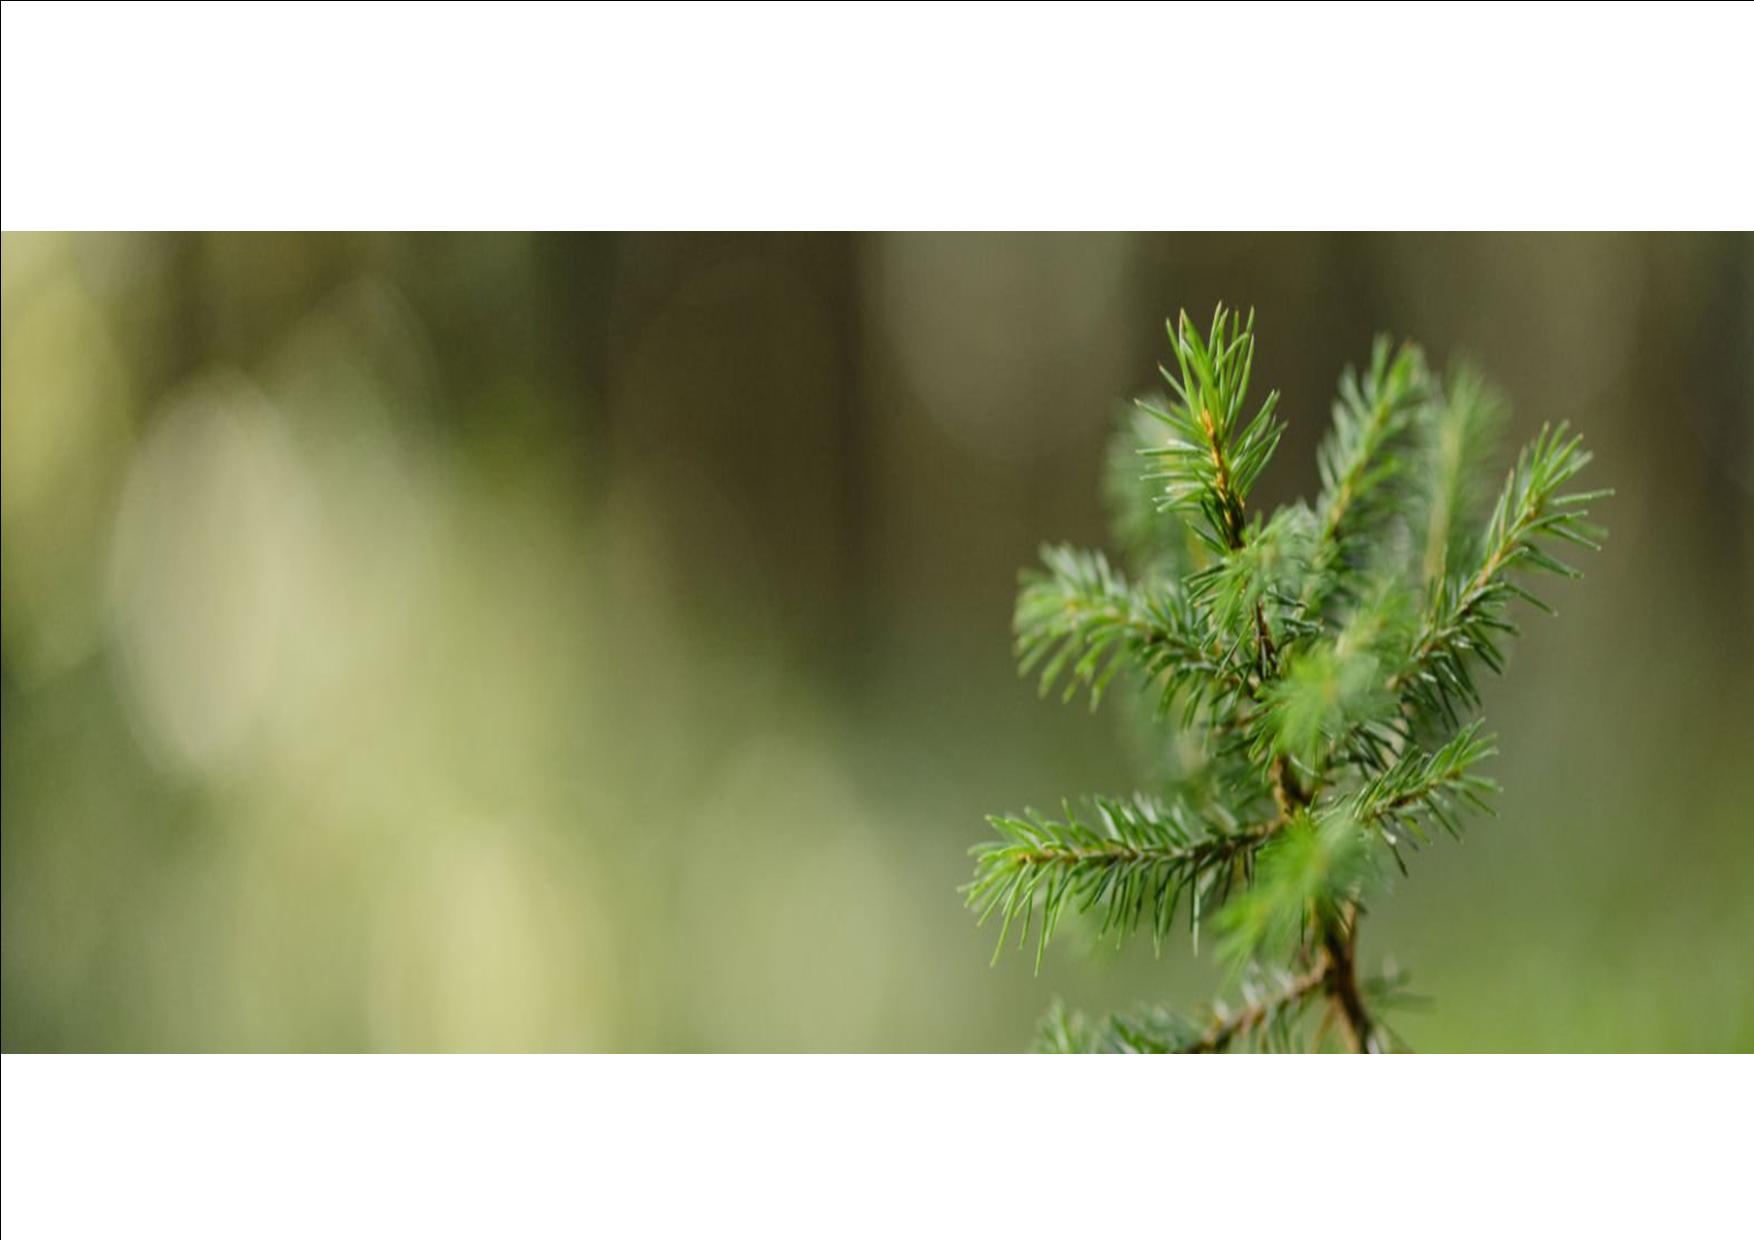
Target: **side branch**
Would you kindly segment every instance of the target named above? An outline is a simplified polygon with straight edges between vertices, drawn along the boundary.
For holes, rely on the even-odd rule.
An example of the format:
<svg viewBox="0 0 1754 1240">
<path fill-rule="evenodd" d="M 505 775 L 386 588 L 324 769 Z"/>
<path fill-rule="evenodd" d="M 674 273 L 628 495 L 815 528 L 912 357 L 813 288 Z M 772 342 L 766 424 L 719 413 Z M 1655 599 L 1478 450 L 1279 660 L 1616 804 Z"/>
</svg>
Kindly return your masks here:
<svg viewBox="0 0 1754 1240">
<path fill-rule="evenodd" d="M 1225 706 L 1250 691 L 1245 675 L 1200 632 L 1191 608 L 1178 591 L 1132 586 L 1099 552 L 1085 552 L 1061 545 L 1042 548 L 1043 572 L 1026 574 L 1015 612 L 1016 649 L 1022 674 L 1038 673 L 1043 695 L 1064 681 L 1063 698 L 1069 700 L 1082 687 L 1088 688 L 1093 708 L 1112 679 L 1128 669 L 1155 683 L 1165 712 L 1174 698 Z"/>
<path fill-rule="evenodd" d="M 1191 919 L 1197 927 L 1203 908 L 1222 903 L 1236 880 L 1252 872 L 1254 854 L 1286 824 L 1278 817 L 1245 827 L 1222 827 L 1200 820 L 1178 806 L 1164 806 L 1148 800 L 1096 802 L 1099 825 L 1083 821 L 1068 808 L 1064 819 L 998 816 L 988 819 L 1000 838 L 975 846 L 975 877 L 962 889 L 983 922 L 996 914 L 1001 918 L 1000 950 L 1017 922 L 1021 945 L 1036 928 L 1038 961 L 1063 912 L 1101 910 L 1101 933 L 1123 933 L 1147 919 L 1158 942 L 1166 935 L 1184 896 L 1191 903 Z"/>
<path fill-rule="evenodd" d="M 1402 670 L 1388 682 L 1388 691 L 1428 714 L 1457 722 L 1458 706 L 1478 706 L 1479 698 L 1468 663 L 1475 658 L 1496 673 L 1503 668 L 1502 638 L 1517 631 L 1505 613 L 1508 602 L 1519 598 L 1549 613 L 1547 605 L 1511 577 L 1513 571 L 1541 571 L 1565 577 L 1577 577 L 1579 572 L 1541 548 L 1543 542 L 1564 542 L 1595 551 L 1605 533 L 1587 521 L 1587 504 L 1612 492 L 1559 493 L 1592 459 L 1563 423 L 1545 428 L 1517 460 L 1501 492 L 1479 547 L 1478 563 L 1472 572 L 1441 582 L 1433 592 L 1428 611 Z"/>
<path fill-rule="evenodd" d="M 1288 1009 L 1299 1006 L 1313 993 L 1330 983 L 1329 965 L 1325 962 L 1322 966 L 1295 977 L 1289 984 L 1267 996 L 1249 1003 L 1233 1014 L 1219 1014 L 1198 1039 L 1176 1048 L 1178 1054 L 1222 1053 L 1237 1039 L 1265 1025 Z"/>
<path fill-rule="evenodd" d="M 1113 1016 L 1093 1025 L 1056 1002 L 1038 1032 L 1036 1048 L 1065 1053 L 1184 1054 L 1220 1054 L 1247 1042 L 1258 1046 L 1287 1042 L 1308 1007 L 1329 989 L 1331 977 L 1327 960 L 1299 974 L 1278 973 L 1271 988 L 1245 987 L 1245 1002 L 1235 1010 L 1216 1003 L 1203 1024 L 1164 1008 L 1150 1009 L 1129 1017 Z"/>
</svg>

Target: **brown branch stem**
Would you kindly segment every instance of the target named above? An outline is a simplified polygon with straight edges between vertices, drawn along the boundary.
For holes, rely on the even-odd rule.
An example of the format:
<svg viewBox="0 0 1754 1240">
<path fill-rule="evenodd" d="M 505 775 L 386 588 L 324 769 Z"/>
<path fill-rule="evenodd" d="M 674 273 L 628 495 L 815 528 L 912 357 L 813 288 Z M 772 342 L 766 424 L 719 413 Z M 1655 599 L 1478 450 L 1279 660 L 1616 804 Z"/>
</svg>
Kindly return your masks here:
<svg viewBox="0 0 1754 1240">
<path fill-rule="evenodd" d="M 1378 1049 L 1373 1022 L 1359 988 L 1354 966 L 1357 909 L 1354 905 L 1342 916 L 1325 918 L 1322 923 L 1321 954 L 1323 961 L 1321 969 L 1333 1007 L 1340 1018 L 1350 1050 L 1360 1053 L 1372 1052 Z"/>
</svg>

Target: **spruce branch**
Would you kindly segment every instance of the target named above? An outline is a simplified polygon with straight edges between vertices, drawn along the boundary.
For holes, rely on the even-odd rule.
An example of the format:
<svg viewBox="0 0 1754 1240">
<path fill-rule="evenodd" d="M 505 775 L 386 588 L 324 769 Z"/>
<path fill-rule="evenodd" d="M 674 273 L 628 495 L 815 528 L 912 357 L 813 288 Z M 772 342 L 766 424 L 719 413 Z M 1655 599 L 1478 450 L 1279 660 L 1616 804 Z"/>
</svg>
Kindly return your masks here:
<svg viewBox="0 0 1754 1240">
<path fill-rule="evenodd" d="M 1415 422 L 1415 413 L 1429 395 L 1423 354 L 1410 343 L 1392 351 L 1388 336 L 1378 336 L 1373 345 L 1371 364 L 1362 376 L 1350 369 L 1343 374 L 1339 399 L 1335 402 L 1332 427 L 1318 449 L 1317 458 L 1322 487 L 1317 507 L 1323 551 L 1333 565 L 1345 564 L 1358 556 L 1370 533 L 1394 512 L 1393 483 L 1405 467 L 1403 456 L 1390 450 Z"/>
<path fill-rule="evenodd" d="M 1436 590 L 1406 666 L 1390 683 L 1414 710 L 1455 725 L 1461 709 L 1480 705 L 1471 665 L 1477 660 L 1496 674 L 1504 670 L 1503 637 L 1519 631 L 1507 615 L 1509 602 L 1518 598 L 1551 615 L 1552 608 L 1511 576 L 1513 572 L 1545 572 L 1573 579 L 1582 574 L 1542 546 L 1557 541 L 1599 551 L 1605 531 L 1587 521 L 1589 503 L 1612 493 L 1606 490 L 1566 493 L 1561 491 L 1592 459 L 1565 424 L 1545 426 L 1510 471 L 1478 548 L 1474 566 L 1465 576 L 1446 578 Z"/>
<path fill-rule="evenodd" d="M 1500 790 L 1495 781 L 1473 773 L 1471 767 L 1497 753 L 1494 736 L 1483 734 L 1481 722 L 1474 720 L 1433 753 L 1409 746 L 1394 764 L 1364 784 L 1354 798 L 1352 811 L 1359 822 L 1378 826 L 1391 848 L 1398 843 L 1397 833 L 1423 843 L 1429 838 L 1418 823 L 1421 813 L 1436 822 L 1451 836 L 1460 838 L 1459 810 L 1465 806 L 1489 814 L 1493 812 L 1485 797 Z"/>
<path fill-rule="evenodd" d="M 1307 1018 L 1331 992 L 1336 979 L 1331 960 L 1326 959 L 1304 970 L 1258 969 L 1242 980 L 1237 1003 L 1216 1000 L 1191 1017 L 1161 1005 L 1093 1022 L 1055 999 L 1037 1029 L 1033 1048 L 1041 1053 L 1100 1054 L 1211 1054 L 1243 1048 L 1256 1051 L 1299 1051 L 1321 1044 L 1329 1024 L 1310 1032 Z M 1380 1010 L 1413 1006 L 1419 1000 L 1407 992 L 1405 975 L 1389 972 L 1354 983 L 1360 1006 Z M 1389 1049 L 1398 1043 L 1390 1027 L 1379 1018 L 1372 1016 L 1369 1034 L 1377 1051 Z"/>
<path fill-rule="evenodd" d="M 1242 546 L 1245 498 L 1276 447 L 1283 426 L 1272 418 L 1279 394 L 1271 391 L 1257 412 L 1244 423 L 1244 411 L 1254 354 L 1253 313 L 1244 321 L 1220 306 L 1205 337 L 1183 313 L 1167 330 L 1177 369 L 1159 368 L 1175 399 L 1166 409 L 1143 403 L 1141 407 L 1168 426 L 1168 443 L 1146 454 L 1160 463 L 1145 479 L 1162 483 L 1158 507 L 1201 518 L 1195 530 L 1216 552 L 1232 551 Z"/>
<path fill-rule="evenodd" d="M 1036 1050 L 1063 1053 L 1186 1054 L 1220 1053 L 1244 1042 L 1256 1049 L 1294 1049 L 1299 1021 L 1328 985 L 1330 977 L 1323 967 L 1296 974 L 1284 970 L 1262 971 L 1243 982 L 1240 1004 L 1231 1005 L 1215 1000 L 1200 1019 L 1183 1016 L 1168 1008 L 1153 1008 L 1128 1016 L 1115 1015 L 1094 1026 L 1056 1002 L 1037 1031 Z"/>
<path fill-rule="evenodd" d="M 1238 667 L 1235 653 L 1207 640 L 1178 586 L 1147 587 L 1131 585 L 1100 553 L 1063 546 L 1047 546 L 1040 553 L 1046 571 L 1024 573 L 1014 619 L 1020 673 L 1038 672 L 1040 691 L 1044 696 L 1064 680 L 1063 700 L 1069 701 L 1082 686 L 1088 688 L 1093 710 L 1114 677 L 1129 666 L 1157 685 L 1161 708 L 1166 711 L 1179 693 L 1191 708 L 1207 701 L 1229 702 L 1246 689 L 1243 671 Z"/>
<path fill-rule="evenodd" d="M 1251 869 L 1253 854 L 1281 825 L 1273 820 L 1244 826 L 1200 820 L 1181 806 L 1165 806 L 1142 797 L 1129 801 L 1099 798 L 1093 804 L 1098 825 L 1084 821 L 1067 805 L 1062 820 L 1031 814 L 988 818 L 999 838 L 974 846 L 975 877 L 964 889 L 969 906 L 976 909 L 983 924 L 996 913 L 1001 919 L 999 951 L 1016 923 L 1020 947 L 1035 929 L 1037 966 L 1062 914 L 1069 908 L 1079 912 L 1101 909 L 1100 933 L 1121 936 L 1148 919 L 1157 944 L 1167 935 L 1184 897 L 1189 903 L 1191 924 L 1197 926 L 1202 906 L 1220 898 Z"/>
<path fill-rule="evenodd" d="M 1420 580 L 1428 587 L 1444 579 L 1450 563 L 1466 552 L 1469 524 L 1485 514 L 1479 511 L 1489 497 L 1483 484 L 1487 465 L 1496 448 L 1507 410 L 1505 399 L 1476 370 L 1466 365 L 1457 367 L 1434 399 L 1426 404 L 1420 424 L 1423 481 L 1420 546 Z"/>
<path fill-rule="evenodd" d="M 1141 485 L 1142 461 L 1163 445 L 1161 415 L 1142 400 L 1125 403 L 1119 410 L 1104 464 L 1102 486 L 1104 502 L 1118 546 L 1136 575 L 1143 580 L 1177 580 L 1189 570 L 1205 565 L 1205 546 L 1182 519 L 1161 509 L 1154 489 Z"/>
<path fill-rule="evenodd" d="M 1254 348 L 1252 322 L 1220 309 L 1204 335 L 1182 314 L 1171 327 L 1170 402 L 1124 424 L 1112 453 L 1108 489 L 1126 545 L 1144 569 L 1130 582 L 1100 552 L 1046 547 L 1041 571 L 1024 575 L 1015 618 L 1019 665 L 1068 699 L 1086 688 L 1093 706 L 1121 675 L 1156 698 L 1156 726 L 1181 733 L 1175 752 L 1198 751 L 1197 761 L 1179 761 L 1165 796 L 1094 800 L 1091 812 L 992 817 L 995 838 L 974 848 L 974 877 L 962 890 L 981 920 L 1001 919 L 1000 942 L 1034 940 L 1037 966 L 1063 915 L 1085 916 L 1118 941 L 1147 923 L 1159 945 L 1184 907 L 1196 944 L 1204 921 L 1218 930 L 1221 956 L 1239 971 L 1241 998 L 1186 1017 L 1164 1007 L 1093 1023 L 1056 1006 L 1042 1030 L 1044 1049 L 1153 1052 L 1320 1048 L 1332 1033 L 1354 1051 L 1399 1048 L 1380 1011 L 1404 999 L 1400 974 L 1367 977 L 1358 966 L 1359 925 L 1404 848 L 1459 831 L 1464 810 L 1484 810 L 1496 785 L 1477 770 L 1495 748 L 1476 718 L 1475 664 L 1499 671 L 1516 600 L 1547 608 L 1524 584 L 1532 571 L 1576 575 L 1552 550 L 1560 542 L 1595 549 L 1603 532 L 1587 522 L 1588 504 L 1605 493 L 1569 489 L 1590 456 L 1564 426 L 1546 428 L 1518 458 L 1477 536 L 1465 536 L 1482 493 L 1477 479 L 1503 404 L 1470 370 L 1434 382 L 1417 347 L 1377 341 L 1364 371 L 1343 376 L 1332 427 L 1317 454 L 1322 486 L 1315 503 L 1250 513 L 1247 498 L 1280 439 L 1273 393 L 1250 415 L 1245 404 Z M 1126 492 L 1126 461 L 1151 462 L 1133 495 Z"/>
</svg>

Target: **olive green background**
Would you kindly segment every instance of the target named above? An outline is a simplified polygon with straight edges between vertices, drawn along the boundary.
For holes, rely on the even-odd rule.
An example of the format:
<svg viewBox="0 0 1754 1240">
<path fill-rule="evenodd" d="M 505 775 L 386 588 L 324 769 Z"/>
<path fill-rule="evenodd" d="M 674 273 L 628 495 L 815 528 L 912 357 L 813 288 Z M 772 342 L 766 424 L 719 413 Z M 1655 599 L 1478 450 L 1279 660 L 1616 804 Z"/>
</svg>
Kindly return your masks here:
<svg viewBox="0 0 1754 1240">
<path fill-rule="evenodd" d="M 2 1034 L 6 1051 L 307 1049 L 980 1050 L 1021 1048 L 1051 994 L 1091 1007 L 1206 996 L 1223 975 L 1184 941 L 1117 952 L 1064 935 L 1037 976 L 962 910 L 957 892 L 985 812 L 1128 788 L 1137 771 L 1118 714 L 1042 702 L 1011 666 L 1008 625 L 1016 573 L 1047 539 L 1101 543 L 1100 458 L 1116 405 L 1153 385 L 1166 314 L 1223 301 L 1258 308 L 1257 385 L 1281 388 L 1288 433 L 1258 492 L 1268 502 L 1308 493 L 1337 375 L 1381 329 L 1420 340 L 1437 362 L 1471 356 L 1511 394 L 1516 436 L 1568 417 L 1595 447 L 1610 546 L 1552 594 L 1559 619 L 1530 616 L 1506 679 L 1487 688 L 1502 814 L 1426 851 L 1372 914 L 1360 950 L 1404 965 L 1434 1002 L 1397 1025 L 1428 1050 L 1754 1049 L 1754 376 L 1754 245 L 1746 236 L 7 236 L 4 243 Z"/>
</svg>

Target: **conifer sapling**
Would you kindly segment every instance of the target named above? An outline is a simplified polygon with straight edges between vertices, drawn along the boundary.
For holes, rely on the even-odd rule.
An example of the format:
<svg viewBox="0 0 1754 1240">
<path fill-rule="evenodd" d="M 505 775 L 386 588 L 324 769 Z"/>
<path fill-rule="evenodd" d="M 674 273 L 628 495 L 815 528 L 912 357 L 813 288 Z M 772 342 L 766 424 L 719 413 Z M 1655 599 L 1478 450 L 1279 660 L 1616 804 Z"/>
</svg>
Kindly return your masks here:
<svg viewBox="0 0 1754 1240">
<path fill-rule="evenodd" d="M 1320 495 L 1264 515 L 1248 499 L 1280 440 L 1276 392 L 1249 410 L 1254 323 L 1219 308 L 1204 335 L 1183 315 L 1169 327 L 1168 401 L 1142 403 L 1118 434 L 1106 486 L 1130 572 L 1123 575 L 1101 552 L 1046 546 L 1041 570 L 1025 574 L 1015 613 L 1017 656 L 1042 689 L 1098 701 L 1119 680 L 1149 696 L 1160 749 L 1178 756 L 1163 793 L 1067 804 L 1058 815 L 992 816 L 996 838 L 977 846 L 968 904 L 1042 955 L 1063 915 L 1085 916 L 1118 940 L 1146 926 L 1158 945 L 1183 914 L 1197 944 L 1204 923 L 1240 974 L 1240 997 L 1189 1015 L 1158 1007 L 1092 1021 L 1054 1005 L 1037 1044 L 1058 1051 L 1189 1052 L 1342 1046 L 1368 1052 L 1400 1047 L 1383 1016 L 1404 996 L 1400 977 L 1362 973 L 1357 951 L 1360 920 L 1389 872 L 1436 831 L 1457 834 L 1464 810 L 1483 809 L 1495 785 L 1476 769 L 1495 749 L 1478 721 L 1477 669 L 1501 670 L 1515 602 L 1549 610 L 1527 587 L 1532 574 L 1578 575 L 1553 553 L 1562 544 L 1597 549 L 1604 531 L 1586 521 L 1590 502 L 1608 493 L 1569 490 L 1590 456 L 1564 425 L 1546 427 L 1522 450 L 1495 495 L 1482 485 L 1503 416 L 1502 400 L 1470 369 L 1434 376 L 1416 347 L 1377 340 L 1366 370 L 1343 375 L 1332 424 L 1318 452 Z"/>
</svg>

